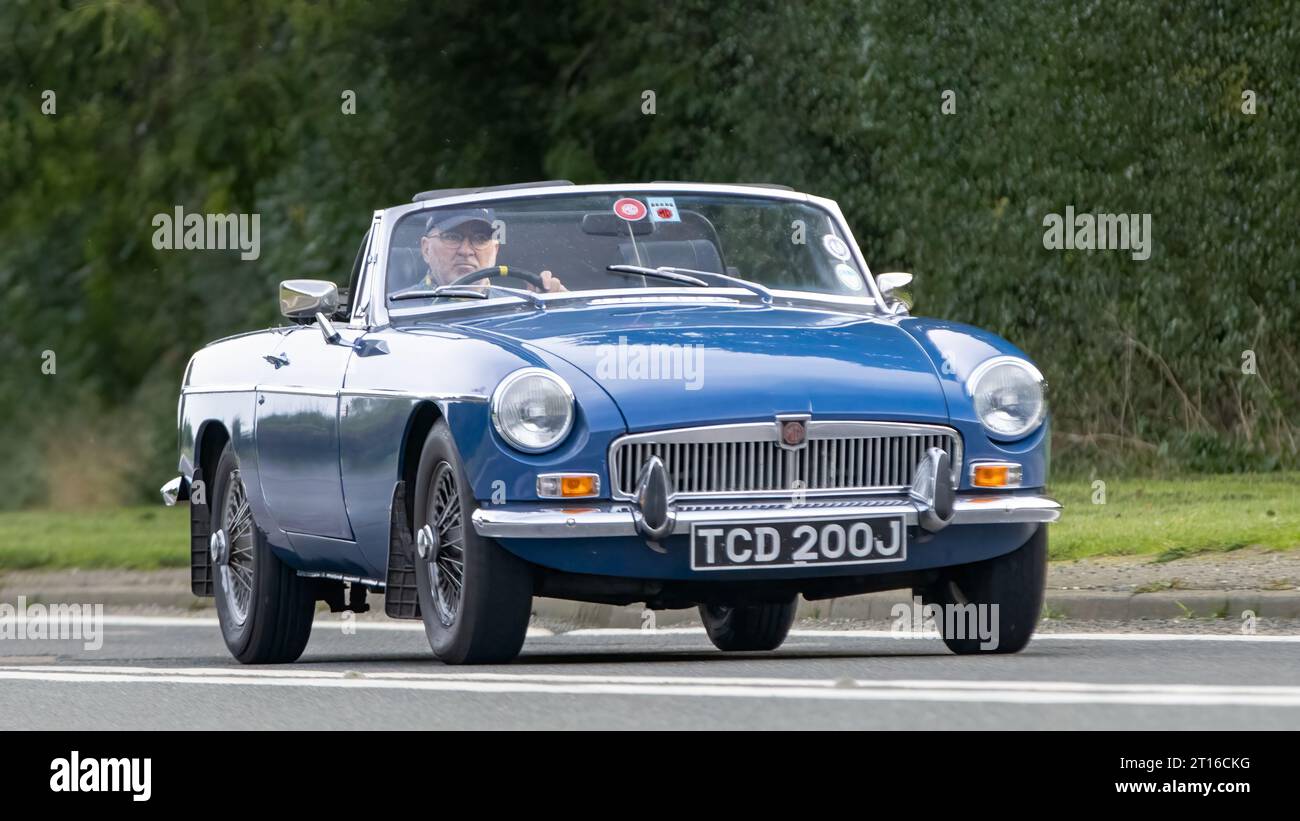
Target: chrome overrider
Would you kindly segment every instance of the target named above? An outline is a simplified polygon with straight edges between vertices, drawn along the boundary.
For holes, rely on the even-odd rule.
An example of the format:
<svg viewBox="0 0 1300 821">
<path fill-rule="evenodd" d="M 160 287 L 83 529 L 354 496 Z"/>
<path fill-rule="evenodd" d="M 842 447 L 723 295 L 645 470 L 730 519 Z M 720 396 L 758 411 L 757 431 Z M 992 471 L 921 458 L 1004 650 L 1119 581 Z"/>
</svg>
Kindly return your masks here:
<svg viewBox="0 0 1300 821">
<path fill-rule="evenodd" d="M 629 502 L 576 503 L 561 507 L 551 503 L 484 505 L 471 516 L 475 529 L 482 537 L 515 539 L 594 538 L 639 536 L 655 542 L 672 535 L 688 535 L 694 523 L 722 524 L 747 522 L 760 514 L 765 521 L 782 520 L 799 521 L 831 516 L 837 518 L 903 516 L 906 524 L 934 532 L 948 525 L 1054 522 L 1060 517 L 1061 504 L 1046 496 L 1006 492 L 956 494 L 948 481 L 939 480 L 952 474 L 948 454 L 938 448 L 930 448 L 918 464 L 912 488 L 903 496 L 817 497 L 786 501 L 767 499 L 674 503 L 667 475 L 657 457 L 648 460 L 639 474 L 636 498 Z"/>
</svg>

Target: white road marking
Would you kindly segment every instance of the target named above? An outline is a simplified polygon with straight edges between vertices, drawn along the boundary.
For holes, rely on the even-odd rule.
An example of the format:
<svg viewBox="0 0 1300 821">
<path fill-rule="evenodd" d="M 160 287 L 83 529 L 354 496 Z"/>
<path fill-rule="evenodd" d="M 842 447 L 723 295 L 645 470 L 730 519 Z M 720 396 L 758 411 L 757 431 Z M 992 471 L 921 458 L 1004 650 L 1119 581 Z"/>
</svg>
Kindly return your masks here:
<svg viewBox="0 0 1300 821">
<path fill-rule="evenodd" d="M 1037 632 L 1032 641 L 1068 640 L 1139 641 L 1172 642 L 1177 641 L 1219 641 L 1300 643 L 1300 635 L 1181 634 L 1173 633 L 1051 633 Z M 792 629 L 788 635 L 792 637 L 819 637 L 903 639 L 914 640 L 939 640 L 938 632 L 924 632 L 853 629 Z M 604 636 L 608 637 L 670 635 L 705 635 L 704 628 L 658 628 L 653 630 L 632 628 L 589 628 L 563 632 L 561 636 Z"/>
<path fill-rule="evenodd" d="M 301 687 L 347 689 L 378 689 L 483 693 L 523 693 L 585 695 L 678 696 L 718 698 L 758 698 L 875 701 L 926 701 L 1034 704 L 1098 704 L 1164 706 L 1207 706 L 1300 707 L 1300 687 L 1255 685 L 1127 684 L 1051 681 L 894 680 L 850 680 L 740 677 L 632 676 L 457 672 L 430 673 L 341 671 L 308 669 L 188 668 L 35 665 L 29 666 L 0 666 L 0 679 L 87 684 L 107 683 Z"/>
<path fill-rule="evenodd" d="M 1263 635 L 1135 632 L 1128 633 L 1058 632 L 1037 632 L 1032 641 L 1078 640 L 1087 641 L 1190 642 L 1223 642 L 1300 643 L 1300 635 L 1276 634 Z M 105 615 L 101 624 L 110 627 L 189 627 L 218 628 L 217 618 L 202 617 Z M 790 637 L 843 638 L 878 638 L 920 640 L 937 640 L 938 632 L 922 632 L 860 629 L 794 629 L 789 632 Z M 575 637 L 607 637 L 704 636 L 704 627 L 667 627 L 647 630 L 639 628 L 582 628 L 563 632 L 558 635 Z M 402 620 L 358 620 L 351 623 L 358 631 L 423 632 L 422 622 Z M 49 615 L 25 619 L 30 629 L 39 624 L 52 629 L 77 623 L 92 624 L 89 614 L 76 618 L 63 614 L 52 619 Z M 327 630 L 341 630 L 344 621 L 317 616 L 312 629 Z M 557 635 L 547 628 L 529 626 L 528 637 L 543 637 Z"/>
<path fill-rule="evenodd" d="M 584 628 L 565 631 L 560 635 L 577 637 L 592 636 L 607 636 L 612 637 L 642 635 L 647 637 L 655 635 L 707 635 L 704 627 L 678 627 L 676 628 L 657 628 L 653 629 L 635 628 Z M 793 629 L 790 634 L 795 635 Z"/>
<path fill-rule="evenodd" d="M 176 617 L 104 615 L 101 623 L 108 627 L 196 627 L 218 629 L 220 624 L 215 617 Z M 350 627 L 355 627 L 358 631 L 423 632 L 425 627 L 421 621 L 395 620 L 374 621 L 357 619 L 351 622 Z M 48 633 L 52 630 L 77 624 L 88 625 L 94 623 L 92 615 L 84 614 L 75 618 L 65 613 L 54 616 L 24 617 L 29 630 L 41 625 Z M 313 623 L 313 630 L 341 630 L 345 622 L 341 620 L 317 616 Z M 528 637 L 538 637 L 555 635 L 549 628 L 528 627 Z"/>
</svg>

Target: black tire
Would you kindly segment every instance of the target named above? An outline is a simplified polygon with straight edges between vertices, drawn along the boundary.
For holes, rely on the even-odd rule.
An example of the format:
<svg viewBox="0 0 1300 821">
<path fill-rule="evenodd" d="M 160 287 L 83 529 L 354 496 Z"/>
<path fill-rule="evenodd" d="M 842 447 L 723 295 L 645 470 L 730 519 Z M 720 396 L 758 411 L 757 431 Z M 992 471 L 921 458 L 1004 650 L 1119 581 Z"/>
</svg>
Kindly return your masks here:
<svg viewBox="0 0 1300 821">
<path fill-rule="evenodd" d="M 951 568 L 934 584 L 918 592 L 925 602 L 944 606 L 974 604 L 978 606 L 998 605 L 995 628 L 996 646 L 984 647 L 980 636 L 960 635 L 970 630 L 951 631 L 940 624 L 944 644 L 955 654 L 1015 653 L 1024 649 L 1032 636 L 1041 612 L 1045 592 L 1048 546 L 1047 525 L 1041 523 L 1025 544 L 1010 553 L 980 562 Z"/>
<path fill-rule="evenodd" d="M 414 499 L 414 533 L 418 540 L 424 526 L 438 532 L 438 549 L 425 557 L 415 556 L 417 591 L 426 634 L 435 657 L 448 664 L 502 663 L 516 658 L 523 644 L 531 614 L 533 583 L 532 567 L 493 541 L 477 536 L 470 519 L 476 504 L 447 424 L 439 419 L 425 440 L 418 471 Z M 445 591 L 454 587 L 456 558 L 460 558 L 461 580 L 454 603 L 446 592 L 435 593 L 435 584 Z M 460 506 L 454 513 L 450 501 L 452 490 Z M 447 516 L 439 529 L 433 517 Z"/>
<path fill-rule="evenodd" d="M 732 606 L 700 604 L 699 611 L 709 638 L 720 651 L 767 651 L 776 649 L 783 643 L 793 623 L 797 608 L 797 597 L 792 595 L 788 601 L 749 603 Z"/>
<path fill-rule="evenodd" d="M 242 528 L 243 514 L 233 521 L 228 504 L 240 490 L 247 494 L 239 475 L 239 462 L 231 446 L 227 444 L 221 455 L 216 468 L 211 499 L 211 533 L 224 531 L 229 539 L 231 525 L 241 525 L 231 541 L 231 554 L 239 557 L 228 565 L 213 567 L 214 592 L 223 639 L 234 658 L 243 664 L 289 663 L 300 657 L 310 637 L 315 606 L 315 589 L 310 579 L 302 578 L 274 555 L 264 533 L 253 518 L 251 510 L 247 512 L 248 529 Z M 239 580 L 251 575 L 251 590 L 242 587 Z M 237 588 L 245 591 L 238 596 L 233 593 Z"/>
</svg>

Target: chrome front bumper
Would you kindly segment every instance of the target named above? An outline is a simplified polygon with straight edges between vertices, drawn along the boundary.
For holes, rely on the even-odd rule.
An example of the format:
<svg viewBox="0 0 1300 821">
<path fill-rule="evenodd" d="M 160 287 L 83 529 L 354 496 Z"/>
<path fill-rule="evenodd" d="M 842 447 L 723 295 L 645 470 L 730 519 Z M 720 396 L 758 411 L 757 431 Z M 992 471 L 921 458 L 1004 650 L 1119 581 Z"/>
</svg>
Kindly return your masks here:
<svg viewBox="0 0 1300 821">
<path fill-rule="evenodd" d="M 483 537 L 513 539 L 589 538 L 642 536 L 636 520 L 637 510 L 634 505 L 620 502 L 588 504 L 576 502 L 563 508 L 551 503 L 488 505 L 475 510 L 472 519 L 476 532 Z M 930 506 L 915 498 L 890 496 L 827 500 L 808 500 L 798 505 L 783 502 L 685 503 L 673 506 L 670 535 L 688 535 L 694 523 L 724 524 L 763 521 L 796 521 L 823 518 L 860 518 L 902 515 L 907 525 L 920 525 Z M 1047 496 L 1003 493 L 959 496 L 955 499 L 950 524 L 1036 523 L 1057 521 L 1062 506 Z"/>
</svg>

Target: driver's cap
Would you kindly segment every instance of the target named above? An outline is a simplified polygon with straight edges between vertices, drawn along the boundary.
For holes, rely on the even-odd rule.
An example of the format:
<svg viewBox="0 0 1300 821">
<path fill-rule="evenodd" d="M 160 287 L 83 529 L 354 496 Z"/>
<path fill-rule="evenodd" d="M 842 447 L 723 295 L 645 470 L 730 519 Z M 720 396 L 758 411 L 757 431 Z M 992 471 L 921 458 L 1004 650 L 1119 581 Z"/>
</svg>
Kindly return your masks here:
<svg viewBox="0 0 1300 821">
<path fill-rule="evenodd" d="M 434 230 L 449 231 L 471 223 L 483 223 L 490 232 L 493 227 L 494 216 L 491 209 L 481 208 L 441 210 L 431 215 L 426 222 L 425 235 Z"/>
</svg>

